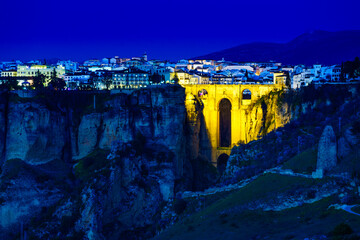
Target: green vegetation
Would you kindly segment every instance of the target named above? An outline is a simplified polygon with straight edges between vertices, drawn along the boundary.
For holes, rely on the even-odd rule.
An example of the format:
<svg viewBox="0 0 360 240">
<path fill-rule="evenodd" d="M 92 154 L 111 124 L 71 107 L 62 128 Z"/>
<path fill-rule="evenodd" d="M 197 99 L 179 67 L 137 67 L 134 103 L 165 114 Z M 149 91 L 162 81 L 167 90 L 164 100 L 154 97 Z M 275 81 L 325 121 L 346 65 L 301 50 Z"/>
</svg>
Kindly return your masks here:
<svg viewBox="0 0 360 240">
<path fill-rule="evenodd" d="M 106 167 L 109 163 L 106 158 L 108 151 L 106 151 L 101 149 L 97 149 L 91 153 L 87 156 L 79 160 L 75 167 L 75 175 L 81 179 L 82 181 L 86 182 L 91 179 L 91 178 L 96 172 L 100 170 L 102 174 L 108 174 L 109 168 Z"/>
<path fill-rule="evenodd" d="M 2 181 L 7 180 L 13 179 L 13 178 L 17 177 L 20 172 L 24 169 L 26 164 L 20 159 L 11 159 L 6 161 L 3 167 L 3 171 L 1 175 L 1 179 Z"/>
<path fill-rule="evenodd" d="M 174 76 L 171 81 L 175 83 L 176 84 L 180 83 L 179 82 L 179 79 L 177 73 L 175 73 Z"/>
<path fill-rule="evenodd" d="M 280 175 L 276 174 L 267 174 L 258 178 L 243 188 L 230 195 L 223 200 L 217 202 L 209 207 L 203 214 L 204 215 L 212 214 L 213 211 L 217 212 L 235 207 L 241 204 L 244 204 L 250 201 L 267 197 L 276 197 L 278 193 L 279 193 L 291 190 L 292 191 L 302 188 L 309 187 L 315 185 L 319 180 L 310 179 L 298 177 Z"/>
<path fill-rule="evenodd" d="M 354 232 L 350 226 L 348 224 L 344 223 L 339 223 L 341 224 L 336 225 L 334 229 L 329 234 L 329 236 L 331 236 L 333 240 L 344 240 L 349 239 L 355 240 L 360 238 L 359 236 L 348 236 L 350 235 Z"/>
<path fill-rule="evenodd" d="M 187 202 L 183 199 L 175 199 L 174 204 L 174 209 L 175 213 L 179 215 L 184 212 L 185 208 L 186 210 Z"/>
<path fill-rule="evenodd" d="M 151 75 L 150 76 L 149 78 L 152 83 L 161 83 L 161 81 L 165 81 L 165 79 L 164 75 L 161 75 L 157 73 L 155 73 Z"/>
<path fill-rule="evenodd" d="M 55 69 L 56 68 L 54 68 L 51 74 L 51 78 L 50 80 L 49 87 L 55 90 L 63 90 L 66 86 L 66 85 L 65 81 L 61 78 L 57 77 L 57 73 Z"/>
<path fill-rule="evenodd" d="M 353 60 L 355 61 L 347 61 L 342 63 L 341 68 L 341 80 L 345 80 L 346 75 L 348 75 L 350 79 L 351 78 L 352 78 L 360 76 L 360 61 L 359 57 L 357 57 Z"/>
<path fill-rule="evenodd" d="M 10 180 L 18 178 L 22 175 L 30 176 L 37 183 L 41 184 L 45 184 L 48 186 L 55 186 L 60 189 L 67 193 L 71 192 L 73 187 L 72 184 L 74 177 L 69 168 L 62 160 L 54 160 L 45 164 L 37 165 L 30 165 L 20 159 L 10 159 L 5 162 L 3 168 L 3 172 L 1 176 L 1 190 L 5 191 Z"/>
<path fill-rule="evenodd" d="M 312 147 L 291 158 L 291 159 L 285 162 L 282 167 L 284 169 L 290 169 L 294 172 L 299 173 L 305 173 L 310 174 L 314 171 L 316 170 L 317 156 L 317 147 Z"/>
<path fill-rule="evenodd" d="M 337 225 L 344 222 L 349 225 L 352 229 L 360 229 L 360 218 L 341 210 L 329 209 L 330 205 L 336 203 L 337 198 L 332 196 L 310 204 L 305 204 L 298 207 L 290 208 L 280 211 L 248 210 L 242 206 L 255 201 L 265 202 L 269 199 L 275 199 L 281 194 L 297 190 L 314 188 L 317 184 L 323 183 L 327 180 L 317 180 L 273 174 L 267 174 L 255 180 L 243 188 L 235 191 L 199 212 L 189 217 L 182 220 L 154 239 L 305 239 L 303 238 L 319 235 L 330 235 Z"/>
<path fill-rule="evenodd" d="M 38 228 L 47 228 L 47 232 L 43 233 L 42 238 L 45 239 L 75 239 L 82 239 L 85 233 L 80 230 L 78 233 L 74 228 L 76 221 L 81 217 L 81 208 L 79 199 L 72 199 L 74 205 L 71 206 L 71 215 L 63 215 L 60 219 L 55 213 L 59 207 L 64 205 L 66 200 L 62 199 L 54 204 L 50 206 L 46 207 L 42 207 L 40 213 L 32 217 L 29 223 L 26 227 L 29 235 L 29 239 L 39 239 L 39 234 L 42 234 L 37 231 Z M 81 198 L 80 194 L 78 197 L 76 198 Z M 52 237 L 57 236 L 54 238 Z"/>
<path fill-rule="evenodd" d="M 12 77 L 9 76 L 6 80 L 6 82 L 3 82 L 0 86 L 0 88 L 11 90 L 17 90 L 21 88 L 22 87 L 18 85 L 18 80 L 17 82 L 16 78 Z"/>
<path fill-rule="evenodd" d="M 146 141 L 146 137 L 145 137 L 139 132 L 137 132 L 135 138 L 132 142 L 132 146 L 134 147 L 135 151 L 135 156 L 139 156 L 143 154 L 144 154 L 145 147 Z"/>
<path fill-rule="evenodd" d="M 360 133 L 360 120 L 357 120 L 353 122 L 351 130 L 352 132 L 352 134 L 357 135 L 359 135 Z"/>
<path fill-rule="evenodd" d="M 40 71 L 38 70 L 35 77 L 33 79 L 33 85 L 32 85 L 35 89 L 40 90 L 38 89 L 43 89 L 45 85 L 46 76 L 40 73 Z"/>
</svg>

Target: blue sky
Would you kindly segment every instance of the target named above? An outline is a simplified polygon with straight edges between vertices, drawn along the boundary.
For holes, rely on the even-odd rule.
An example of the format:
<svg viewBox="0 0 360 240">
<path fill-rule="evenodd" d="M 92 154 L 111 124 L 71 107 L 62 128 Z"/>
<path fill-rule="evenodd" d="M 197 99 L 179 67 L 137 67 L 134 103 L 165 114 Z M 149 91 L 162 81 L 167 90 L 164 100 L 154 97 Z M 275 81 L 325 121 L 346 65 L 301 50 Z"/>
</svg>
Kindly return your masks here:
<svg viewBox="0 0 360 240">
<path fill-rule="evenodd" d="M 256 1 L 230 0 L 215 1 L 195 0 L 176 1 L 172 0 L 150 1 L 141 0 L 135 1 L 110 0 L 96 1 L 68 0 L 48 1 L 41 0 L 29 1 L 20 0 L 16 1 L 2 1 L 1 8 L 0 21 L 1 25 L 0 42 L 0 60 L 22 59 L 22 60 L 51 58 L 72 59 L 80 61 L 85 59 L 117 56 L 124 57 L 139 56 L 146 51 L 150 59 L 168 59 L 173 60 L 193 57 L 245 43 L 257 41 L 268 42 L 286 42 L 305 32 L 313 30 L 325 30 L 332 31 L 356 29 L 360 30 L 360 22 L 358 18 L 358 9 L 360 9 L 360 1 L 354 0 L 331 1 L 319 0 L 287 1 L 282 0 L 274 1 L 260 0 Z"/>
</svg>

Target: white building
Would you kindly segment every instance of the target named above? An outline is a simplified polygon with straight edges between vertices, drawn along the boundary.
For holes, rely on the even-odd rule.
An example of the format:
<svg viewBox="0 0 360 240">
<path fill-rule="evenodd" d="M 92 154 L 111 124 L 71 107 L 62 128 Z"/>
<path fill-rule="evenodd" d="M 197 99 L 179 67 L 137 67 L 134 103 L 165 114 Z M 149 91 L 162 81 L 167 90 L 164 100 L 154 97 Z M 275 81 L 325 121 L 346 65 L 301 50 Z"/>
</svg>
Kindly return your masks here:
<svg viewBox="0 0 360 240">
<path fill-rule="evenodd" d="M 89 67 L 88 70 L 89 71 L 93 72 L 106 70 L 107 71 L 111 71 L 112 69 L 112 68 L 108 66 L 106 67 L 107 66 L 102 67 L 92 66 L 93 67 Z"/>
<path fill-rule="evenodd" d="M 91 59 L 93 60 L 88 60 L 83 63 L 84 66 L 89 66 L 87 67 L 94 66 L 101 66 L 101 62 L 100 61 L 96 59 Z"/>
<path fill-rule="evenodd" d="M 225 66 L 222 70 L 246 70 L 252 72 L 254 72 L 254 67 L 250 66 L 242 65 L 227 65 L 229 66 Z"/>
<path fill-rule="evenodd" d="M 72 72 L 76 72 L 78 70 L 79 64 L 77 62 L 73 62 L 73 61 L 68 60 L 66 61 L 60 61 L 56 64 L 64 67 L 66 71 Z"/>
<path fill-rule="evenodd" d="M 14 70 L 16 69 L 18 65 L 22 65 L 23 63 L 21 61 L 17 60 L 16 61 L 6 62 L 7 61 L 3 62 L 0 62 L 0 70 Z"/>
<path fill-rule="evenodd" d="M 1 77 L 16 77 L 17 75 L 17 71 L 13 70 L 5 70 L 1 72 Z"/>
<path fill-rule="evenodd" d="M 48 80 L 55 69 L 57 76 L 60 77 L 65 74 L 65 68 L 62 66 L 51 67 L 46 65 L 36 65 L 30 66 L 22 65 L 18 65 L 17 68 L 17 76 L 20 77 L 33 77 L 37 76 L 38 72 L 41 74 L 45 75 Z"/>
<path fill-rule="evenodd" d="M 90 78 L 90 75 L 81 73 L 67 73 L 69 74 L 64 74 L 62 77 L 64 80 L 68 88 L 74 89 L 75 87 L 79 87 L 81 83 L 88 83 Z"/>
<path fill-rule="evenodd" d="M 333 65 L 334 66 L 330 66 L 321 68 L 321 72 L 320 74 L 321 78 L 326 79 L 328 81 L 338 81 L 340 80 L 341 68 L 339 66 Z"/>
<path fill-rule="evenodd" d="M 301 87 L 303 84 L 304 86 L 304 80 L 302 76 L 302 73 L 297 73 L 299 74 L 295 74 L 292 76 L 291 87 L 293 89 L 297 89 Z"/>
</svg>

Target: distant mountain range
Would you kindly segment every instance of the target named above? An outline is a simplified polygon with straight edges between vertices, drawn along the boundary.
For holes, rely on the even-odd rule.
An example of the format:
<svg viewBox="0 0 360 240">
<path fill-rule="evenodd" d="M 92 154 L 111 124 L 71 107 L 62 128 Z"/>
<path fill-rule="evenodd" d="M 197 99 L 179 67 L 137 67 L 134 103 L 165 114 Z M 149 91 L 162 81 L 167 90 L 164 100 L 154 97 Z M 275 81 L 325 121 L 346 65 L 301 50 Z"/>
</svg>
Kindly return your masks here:
<svg viewBox="0 0 360 240">
<path fill-rule="evenodd" d="M 353 60 L 356 56 L 360 56 L 360 30 L 350 30 L 348 31 L 329 32 L 325 31 L 314 31 L 307 33 L 301 35 L 287 43 L 271 43 L 259 42 L 244 44 L 231 48 L 201 56 L 194 58 L 195 59 L 206 59 L 221 60 L 223 57 L 226 61 L 247 62 L 267 62 L 271 61 L 280 62 L 284 64 L 306 64 L 304 65 L 321 64 L 327 65 L 340 64 L 344 61 Z"/>
</svg>

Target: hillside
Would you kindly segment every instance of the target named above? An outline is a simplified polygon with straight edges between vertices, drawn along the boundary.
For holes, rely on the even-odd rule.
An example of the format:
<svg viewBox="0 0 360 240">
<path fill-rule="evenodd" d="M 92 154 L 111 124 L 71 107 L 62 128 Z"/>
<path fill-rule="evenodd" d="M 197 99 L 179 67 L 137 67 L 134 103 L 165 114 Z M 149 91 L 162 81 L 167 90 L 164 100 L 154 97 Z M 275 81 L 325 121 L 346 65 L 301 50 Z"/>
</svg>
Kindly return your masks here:
<svg viewBox="0 0 360 240">
<path fill-rule="evenodd" d="M 350 31 L 329 32 L 325 31 L 315 31 L 303 34 L 289 42 L 284 44 L 278 43 L 265 43 L 261 42 L 244 44 L 231 48 L 201 56 L 194 58 L 195 59 L 209 59 L 220 60 L 223 58 L 228 61 L 245 62 L 266 62 L 273 61 L 280 62 L 284 64 L 303 64 L 307 65 L 318 64 L 316 63 L 327 65 L 340 64 L 344 61 L 351 60 L 360 55 L 360 30 L 354 30 Z"/>
<path fill-rule="evenodd" d="M 258 140 L 245 144 L 240 144 L 232 149 L 226 170 L 216 187 L 203 192 L 187 193 L 183 195 L 184 209 L 173 226 L 163 229 L 155 239 L 359 239 L 360 219 L 359 208 L 350 206 L 360 204 L 359 189 L 360 166 L 358 153 L 360 136 L 359 113 L 359 86 L 327 86 L 317 88 L 310 86 L 298 92 L 281 93 L 279 105 L 288 105 L 292 112 L 292 122 Z M 325 126 L 333 126 L 337 145 L 337 165 L 326 173 L 323 179 L 313 179 L 312 174 L 317 168 L 320 140 Z M 350 208 L 356 213 L 350 213 Z"/>
</svg>

